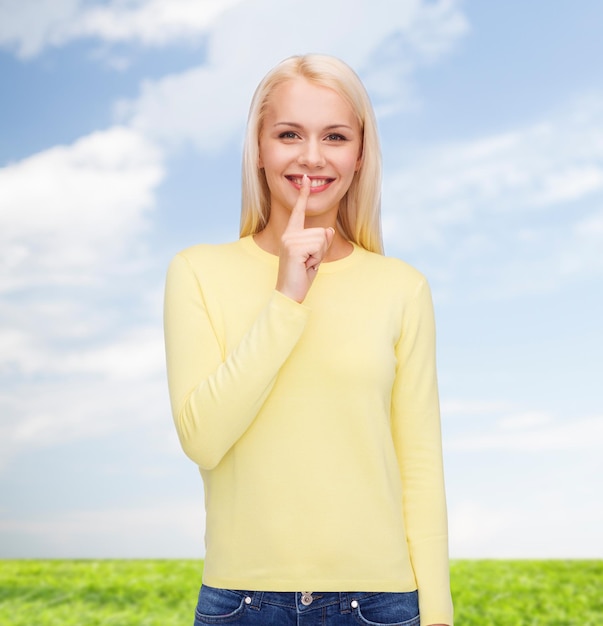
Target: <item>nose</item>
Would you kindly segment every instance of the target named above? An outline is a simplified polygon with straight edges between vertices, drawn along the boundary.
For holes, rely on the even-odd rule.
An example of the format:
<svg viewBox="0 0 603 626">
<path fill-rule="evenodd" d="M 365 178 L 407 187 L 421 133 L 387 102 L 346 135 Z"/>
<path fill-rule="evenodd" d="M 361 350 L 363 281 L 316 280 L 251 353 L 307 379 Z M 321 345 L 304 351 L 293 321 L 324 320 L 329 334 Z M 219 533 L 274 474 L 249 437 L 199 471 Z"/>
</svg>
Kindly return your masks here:
<svg viewBox="0 0 603 626">
<path fill-rule="evenodd" d="M 320 141 L 317 139 L 309 139 L 301 145 L 298 157 L 298 163 L 309 168 L 322 167 L 325 165 L 325 160 Z"/>
</svg>

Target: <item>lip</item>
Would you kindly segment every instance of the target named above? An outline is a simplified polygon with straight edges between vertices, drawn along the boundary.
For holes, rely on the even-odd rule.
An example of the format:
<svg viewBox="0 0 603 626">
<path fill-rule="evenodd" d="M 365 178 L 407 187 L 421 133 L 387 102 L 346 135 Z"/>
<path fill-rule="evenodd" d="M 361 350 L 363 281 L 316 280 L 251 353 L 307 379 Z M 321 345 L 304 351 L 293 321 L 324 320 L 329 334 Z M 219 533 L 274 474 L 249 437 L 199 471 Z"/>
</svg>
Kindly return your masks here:
<svg viewBox="0 0 603 626">
<path fill-rule="evenodd" d="M 308 176 L 311 182 L 311 186 L 310 193 L 318 193 L 325 190 L 334 182 L 335 178 L 324 176 Z M 285 175 L 285 177 L 297 190 L 301 189 L 301 182 L 304 175 L 291 174 L 293 175 Z"/>
</svg>

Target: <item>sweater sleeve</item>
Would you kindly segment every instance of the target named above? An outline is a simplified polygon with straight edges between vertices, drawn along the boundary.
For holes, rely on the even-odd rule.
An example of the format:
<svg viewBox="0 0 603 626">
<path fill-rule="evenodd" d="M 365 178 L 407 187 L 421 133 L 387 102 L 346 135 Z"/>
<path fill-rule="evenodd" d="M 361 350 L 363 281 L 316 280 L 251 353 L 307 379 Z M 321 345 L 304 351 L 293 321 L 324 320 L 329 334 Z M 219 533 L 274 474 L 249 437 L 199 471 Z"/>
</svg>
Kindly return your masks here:
<svg viewBox="0 0 603 626">
<path fill-rule="evenodd" d="M 430 288 L 423 277 L 412 299 L 405 306 L 401 335 L 396 349 L 397 369 L 392 401 L 392 427 L 403 488 L 404 512 L 408 543 L 419 594 L 421 624 L 453 624 L 453 613 L 449 580 L 447 517 L 444 483 L 439 404 L 436 369 L 435 340 L 435 324 Z"/>
<path fill-rule="evenodd" d="M 164 306 L 164 329 L 169 390 L 173 416 L 180 441 L 185 453 L 203 469 L 213 469 L 254 420 L 273 386 L 279 370 L 301 337 L 309 315 L 308 309 L 276 291 L 272 293 L 267 302 L 238 344 L 229 354 L 223 354 L 223 338 L 216 336 L 201 286 L 188 260 L 181 253 L 172 260 L 167 273 Z"/>
</svg>

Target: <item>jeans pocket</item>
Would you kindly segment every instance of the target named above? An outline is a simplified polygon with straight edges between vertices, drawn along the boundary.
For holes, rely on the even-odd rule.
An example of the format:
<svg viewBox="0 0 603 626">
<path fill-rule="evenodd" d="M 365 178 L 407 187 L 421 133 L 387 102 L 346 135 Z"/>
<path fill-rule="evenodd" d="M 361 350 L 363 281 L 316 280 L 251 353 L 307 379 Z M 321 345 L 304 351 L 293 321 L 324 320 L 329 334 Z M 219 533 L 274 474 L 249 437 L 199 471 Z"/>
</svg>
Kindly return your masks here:
<svg viewBox="0 0 603 626">
<path fill-rule="evenodd" d="M 219 589 L 203 585 L 200 590 L 197 605 L 195 611 L 195 619 L 194 626 L 198 626 L 206 624 L 223 624 L 234 623 L 242 617 L 246 609 L 245 596 L 243 592 L 225 589 Z"/>
<path fill-rule="evenodd" d="M 375 594 L 358 600 L 353 610 L 353 614 L 359 624 L 366 626 L 420 626 L 420 621 L 418 603 L 418 591 L 400 593 L 388 592 Z"/>
</svg>

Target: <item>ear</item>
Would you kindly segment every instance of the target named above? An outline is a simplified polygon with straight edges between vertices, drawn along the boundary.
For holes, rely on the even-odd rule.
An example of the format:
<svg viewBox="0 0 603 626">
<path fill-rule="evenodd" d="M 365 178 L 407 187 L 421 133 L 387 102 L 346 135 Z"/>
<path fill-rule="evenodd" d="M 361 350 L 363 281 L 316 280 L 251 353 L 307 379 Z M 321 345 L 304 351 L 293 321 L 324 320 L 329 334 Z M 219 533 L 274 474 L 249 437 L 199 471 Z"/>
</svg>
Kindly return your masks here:
<svg viewBox="0 0 603 626">
<path fill-rule="evenodd" d="M 258 169 L 264 169 L 263 160 L 261 156 L 261 153 L 258 152 L 257 165 Z"/>
<path fill-rule="evenodd" d="M 363 161 L 363 157 L 362 153 L 361 153 L 356 162 L 355 168 L 355 172 L 358 172 L 362 165 Z"/>
</svg>

